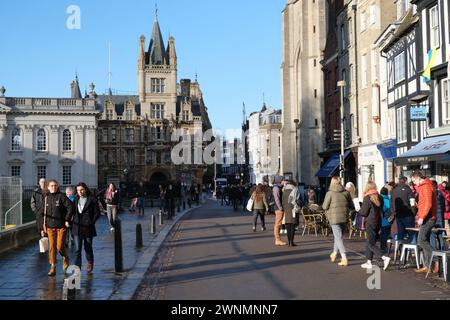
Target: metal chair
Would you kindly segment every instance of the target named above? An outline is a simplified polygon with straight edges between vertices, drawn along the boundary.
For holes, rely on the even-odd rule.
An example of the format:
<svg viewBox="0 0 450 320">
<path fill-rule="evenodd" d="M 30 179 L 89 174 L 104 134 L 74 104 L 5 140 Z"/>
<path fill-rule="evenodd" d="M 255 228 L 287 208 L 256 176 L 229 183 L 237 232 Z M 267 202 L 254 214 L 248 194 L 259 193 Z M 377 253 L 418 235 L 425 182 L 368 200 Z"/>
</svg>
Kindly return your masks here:
<svg viewBox="0 0 450 320">
<path fill-rule="evenodd" d="M 410 251 L 414 251 L 417 269 L 420 269 L 420 259 L 419 250 L 420 250 L 418 245 L 410 244 L 403 244 L 402 247 L 400 261 L 399 265 L 400 267 L 400 263 L 406 264 L 406 260 L 410 259 L 409 258 Z"/>
<path fill-rule="evenodd" d="M 318 236 L 317 230 L 321 227 L 322 227 L 322 215 L 320 214 L 316 214 L 311 212 L 309 208 L 305 207 L 301 208 L 301 212 L 303 219 L 304 224 L 303 227 L 303 231 L 302 236 L 304 236 L 307 228 L 308 230 L 308 234 L 309 236 L 310 229 L 314 229 L 316 237 Z"/>
<path fill-rule="evenodd" d="M 431 258 L 428 267 L 429 269 L 427 273 L 425 278 L 427 278 L 429 274 L 432 267 L 432 264 L 434 257 L 438 257 L 439 269 L 439 275 L 440 277 L 442 271 L 443 273 L 444 279 L 447 283 L 447 272 L 448 272 L 447 268 L 447 264 L 448 260 L 446 251 L 439 251 L 437 250 L 432 252 Z M 442 269 L 441 267 L 441 263 L 440 259 L 442 259 Z"/>
<path fill-rule="evenodd" d="M 393 263 L 394 265 L 397 261 L 398 255 L 400 251 L 400 246 L 407 243 L 409 243 L 404 240 L 400 240 L 388 239 L 387 244 L 388 242 L 389 247 L 388 248 L 388 255 L 389 257 L 392 249 L 392 245 L 394 245 L 394 256 Z"/>
</svg>

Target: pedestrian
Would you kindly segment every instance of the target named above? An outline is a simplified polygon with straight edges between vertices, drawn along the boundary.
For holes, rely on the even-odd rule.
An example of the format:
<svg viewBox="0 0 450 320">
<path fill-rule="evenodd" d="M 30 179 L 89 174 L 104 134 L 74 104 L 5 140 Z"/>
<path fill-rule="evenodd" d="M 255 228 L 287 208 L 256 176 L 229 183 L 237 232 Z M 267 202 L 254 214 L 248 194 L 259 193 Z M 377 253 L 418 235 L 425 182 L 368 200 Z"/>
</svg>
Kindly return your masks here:
<svg viewBox="0 0 450 320">
<path fill-rule="evenodd" d="M 315 204 L 317 204 L 317 196 L 315 190 L 313 188 L 309 188 L 307 195 L 308 205 L 309 206 Z"/>
<path fill-rule="evenodd" d="M 144 216 L 145 206 L 145 198 L 147 194 L 144 186 L 143 182 L 140 182 L 136 190 L 136 197 L 138 198 L 137 205 L 138 211 L 138 215 L 143 216 Z"/>
<path fill-rule="evenodd" d="M 280 239 L 280 229 L 284 216 L 284 212 L 282 204 L 282 197 L 283 177 L 277 175 L 275 178 L 273 189 L 272 191 L 275 204 L 274 203 L 275 211 L 275 223 L 274 228 L 275 246 L 284 246 L 288 244 Z"/>
<path fill-rule="evenodd" d="M 383 201 L 382 204 L 382 218 L 380 236 L 380 244 L 381 250 L 385 253 L 387 253 L 387 242 L 389 237 L 391 233 L 391 222 L 393 222 L 392 218 L 391 218 L 389 189 L 387 187 L 383 187 L 380 191 L 380 195 Z"/>
<path fill-rule="evenodd" d="M 405 240 L 405 235 L 408 234 L 408 240 L 411 244 L 416 242 L 416 235 L 414 231 L 405 229 L 409 228 L 415 228 L 415 219 L 414 215 L 413 206 L 416 201 L 416 197 L 414 193 L 412 188 L 407 184 L 407 177 L 401 176 L 396 187 L 391 191 L 391 195 L 390 208 L 391 214 L 395 217 L 395 221 L 397 226 L 397 239 L 402 241 Z"/>
<path fill-rule="evenodd" d="M 32 194 L 31 201 L 31 208 L 36 218 L 36 224 L 38 232 L 41 237 L 44 237 L 45 235 L 43 223 L 44 211 L 44 195 L 48 192 L 46 179 L 42 177 L 39 181 L 39 187 L 34 190 Z"/>
<path fill-rule="evenodd" d="M 450 185 L 446 180 L 439 185 L 439 191 L 443 197 L 445 202 L 444 209 L 445 210 L 444 214 L 445 224 L 445 228 L 447 232 L 447 234 L 450 234 L 449 219 L 450 221 Z"/>
<path fill-rule="evenodd" d="M 131 200 L 130 207 L 129 211 L 134 213 L 137 206 L 138 200 L 138 199 L 135 192 L 132 192 L 131 196 Z"/>
<path fill-rule="evenodd" d="M 383 269 L 387 270 L 390 262 L 390 258 L 384 254 L 380 248 L 375 245 L 381 228 L 382 215 L 383 201 L 382 197 L 378 193 L 376 184 L 373 182 L 368 182 L 364 191 L 364 200 L 359 214 L 366 217 L 366 229 L 367 235 L 366 256 L 367 262 L 361 265 L 362 268 L 367 269 L 372 269 L 372 262 L 374 255 L 383 259 Z"/>
<path fill-rule="evenodd" d="M 256 189 L 251 196 L 251 199 L 253 199 L 253 205 L 252 209 L 253 213 L 253 232 L 256 232 L 257 223 L 258 215 L 262 224 L 261 231 L 265 231 L 266 230 L 265 223 L 265 214 L 268 210 L 268 205 L 267 201 L 266 196 L 263 190 L 262 184 L 258 185 Z"/>
<path fill-rule="evenodd" d="M 114 183 L 110 183 L 108 188 L 105 193 L 104 198 L 107 208 L 107 214 L 111 232 L 115 231 L 115 223 L 117 215 L 119 199 L 119 196 L 118 191 Z"/>
<path fill-rule="evenodd" d="M 294 181 L 290 180 L 286 180 L 284 183 L 284 187 L 282 191 L 282 206 L 284 210 L 284 222 L 287 232 L 288 246 L 296 246 L 294 241 L 295 233 L 295 227 L 298 223 L 301 206 L 302 205 L 301 200 L 300 192 Z"/>
<path fill-rule="evenodd" d="M 76 188 L 77 192 L 77 196 L 75 202 L 75 214 L 73 218 L 71 229 L 73 234 L 76 248 L 75 254 L 76 258 L 75 263 L 80 269 L 82 265 L 82 249 L 84 244 L 85 255 L 88 262 L 87 268 L 87 272 L 90 273 L 93 271 L 94 265 L 93 242 L 93 238 L 97 236 L 95 225 L 100 216 L 100 212 L 97 200 L 91 193 L 89 189 L 85 183 L 79 183 Z"/>
<path fill-rule="evenodd" d="M 72 202 L 68 199 L 66 195 L 60 192 L 57 180 L 52 179 L 48 183 L 48 192 L 44 196 L 44 232 L 48 234 L 49 242 L 49 255 L 50 271 L 48 272 L 48 276 L 56 276 L 56 254 L 58 251 L 63 258 L 63 270 L 66 271 L 69 266 L 69 258 L 66 249 L 66 240 L 67 230 L 70 226 L 69 222 L 70 222 L 74 214 L 74 207 Z"/>
<path fill-rule="evenodd" d="M 354 207 L 351 195 L 343 186 L 339 177 L 336 176 L 331 179 L 329 190 L 325 196 L 324 202 L 322 206 L 325 211 L 328 221 L 331 226 L 334 238 L 334 244 L 333 251 L 330 255 L 330 259 L 334 263 L 339 252 L 341 256 L 341 261 L 337 264 L 340 266 L 348 266 L 348 261 L 343 240 L 343 236 L 349 216 L 350 212 Z"/>
<path fill-rule="evenodd" d="M 422 249 L 424 253 L 424 267 L 415 271 L 418 273 L 427 273 L 431 270 L 430 260 L 433 249 L 430 243 L 430 239 L 432 231 L 436 223 L 437 217 L 437 196 L 432 184 L 431 180 L 426 178 L 421 171 L 415 171 L 411 177 L 418 191 L 418 199 L 417 226 L 419 227 L 418 244 Z"/>
<path fill-rule="evenodd" d="M 441 229 L 445 227 L 444 221 L 445 219 L 444 215 L 445 213 L 445 198 L 439 190 L 438 181 L 432 180 L 433 187 L 435 194 L 436 192 L 437 204 L 436 208 L 437 218 L 435 228 Z M 444 250 L 445 247 L 444 232 L 440 230 L 432 230 L 433 234 L 430 238 L 430 244 L 434 250 Z M 435 268 L 432 272 L 437 273 L 438 271 L 438 264 L 435 264 Z"/>
<path fill-rule="evenodd" d="M 75 197 L 73 188 L 69 186 L 65 190 L 66 195 L 72 203 L 75 201 Z"/>
<path fill-rule="evenodd" d="M 166 189 L 161 185 L 159 185 L 159 191 L 160 207 L 160 211 L 166 212 L 166 203 L 165 199 Z"/>
<path fill-rule="evenodd" d="M 356 189 L 355 185 L 351 182 L 347 182 L 345 189 L 350 193 L 352 201 L 353 201 L 354 210 L 351 210 L 351 217 L 352 223 L 355 219 L 359 219 L 361 221 L 359 224 L 358 229 L 363 230 L 364 230 L 364 219 L 361 219 L 358 214 L 360 210 L 360 203 L 358 198 L 356 194 Z"/>
<path fill-rule="evenodd" d="M 67 197 L 73 204 L 75 200 L 75 198 L 74 191 L 72 187 L 71 188 L 70 186 L 65 189 L 65 193 Z M 71 228 L 69 228 L 67 232 L 68 234 L 66 238 L 66 245 L 68 246 L 70 241 L 74 242 L 74 238 L 71 231 Z"/>
<path fill-rule="evenodd" d="M 173 188 L 173 185 L 170 183 L 167 188 L 165 196 L 167 205 L 168 215 L 168 219 L 171 220 L 172 220 L 174 215 L 175 209 L 175 192 Z"/>
</svg>

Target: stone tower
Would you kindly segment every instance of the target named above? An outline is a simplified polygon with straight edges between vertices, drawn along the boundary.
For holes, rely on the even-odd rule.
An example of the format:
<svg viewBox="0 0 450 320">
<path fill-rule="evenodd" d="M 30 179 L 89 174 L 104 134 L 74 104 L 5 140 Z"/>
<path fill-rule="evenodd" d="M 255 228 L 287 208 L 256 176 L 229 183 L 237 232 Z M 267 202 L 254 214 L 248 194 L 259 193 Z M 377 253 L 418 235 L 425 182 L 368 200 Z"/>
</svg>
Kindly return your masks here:
<svg viewBox="0 0 450 320">
<path fill-rule="evenodd" d="M 154 118 L 152 111 L 157 105 L 158 111 L 161 107 L 163 111 L 163 119 L 176 119 L 177 87 L 177 58 L 175 48 L 175 39 L 171 36 L 168 42 L 167 49 L 165 48 L 158 20 L 156 15 L 149 46 L 147 53 L 145 50 L 145 36 L 141 36 L 140 41 L 140 47 L 138 63 L 138 90 L 139 98 L 142 108 L 142 116 L 146 116 L 150 119 Z"/>
</svg>

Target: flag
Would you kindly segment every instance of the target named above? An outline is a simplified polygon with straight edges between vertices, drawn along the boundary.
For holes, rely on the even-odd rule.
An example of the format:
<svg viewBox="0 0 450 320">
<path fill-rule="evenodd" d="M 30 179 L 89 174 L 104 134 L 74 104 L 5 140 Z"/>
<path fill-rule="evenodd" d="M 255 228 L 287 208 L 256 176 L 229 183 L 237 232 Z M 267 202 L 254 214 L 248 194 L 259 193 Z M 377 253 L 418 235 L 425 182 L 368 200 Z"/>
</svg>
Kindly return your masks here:
<svg viewBox="0 0 450 320">
<path fill-rule="evenodd" d="M 424 71 L 424 72 L 422 75 L 423 78 L 425 83 L 428 83 L 431 79 L 431 69 L 434 65 L 434 63 L 436 56 L 437 50 L 435 49 L 433 49 L 428 51 L 428 64 Z"/>
</svg>

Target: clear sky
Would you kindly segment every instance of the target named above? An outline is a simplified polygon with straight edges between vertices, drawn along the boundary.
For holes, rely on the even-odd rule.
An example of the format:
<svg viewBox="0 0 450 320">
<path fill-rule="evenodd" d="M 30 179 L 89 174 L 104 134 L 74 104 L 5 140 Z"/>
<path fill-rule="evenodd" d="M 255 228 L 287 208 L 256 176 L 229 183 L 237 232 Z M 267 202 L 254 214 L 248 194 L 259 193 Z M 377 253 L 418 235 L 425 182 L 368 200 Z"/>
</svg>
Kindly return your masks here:
<svg viewBox="0 0 450 320">
<path fill-rule="evenodd" d="M 97 93 L 104 93 L 108 86 L 108 43 L 111 42 L 112 60 L 112 88 L 123 94 L 135 94 L 137 90 L 137 61 L 140 35 L 145 35 L 148 42 L 151 35 L 155 11 L 155 0 L 70 0 L 20 0 L 16 1 L 2 1 L 0 25 L 0 86 L 5 85 L 7 96 L 32 97 L 70 97 L 70 83 L 78 71 L 82 93 L 89 88 L 89 82 L 94 81 Z M 267 104 L 276 108 L 281 108 L 281 84 L 280 67 L 282 60 L 282 35 L 281 14 L 286 0 L 158 0 L 158 17 L 165 44 L 170 34 L 175 37 L 178 60 L 178 79 L 187 78 L 194 79 L 196 71 L 213 126 L 222 130 L 240 128 L 242 121 L 242 102 L 246 104 L 248 113 L 260 110 L 264 92 Z M 66 9 L 71 5 L 77 5 L 81 10 L 81 30 L 70 30 L 65 26 L 69 16 Z"/>
</svg>

